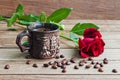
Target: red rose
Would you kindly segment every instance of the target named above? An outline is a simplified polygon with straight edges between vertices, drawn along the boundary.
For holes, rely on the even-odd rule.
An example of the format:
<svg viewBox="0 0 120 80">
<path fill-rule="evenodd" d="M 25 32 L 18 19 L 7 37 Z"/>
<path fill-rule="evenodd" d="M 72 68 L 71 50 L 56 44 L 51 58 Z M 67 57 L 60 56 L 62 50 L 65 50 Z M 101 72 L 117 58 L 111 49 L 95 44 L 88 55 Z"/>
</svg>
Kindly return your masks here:
<svg viewBox="0 0 120 80">
<path fill-rule="evenodd" d="M 89 28 L 85 30 L 84 33 L 84 38 L 95 38 L 96 37 L 101 38 L 102 36 L 98 30 L 94 28 Z"/>
<path fill-rule="evenodd" d="M 100 38 L 102 37 L 100 33 L 100 32 L 93 28 L 89 28 L 91 29 L 86 29 L 84 33 L 84 39 L 80 40 L 82 39 L 79 39 L 79 45 L 80 53 L 82 57 L 86 58 L 91 56 L 94 57 L 98 56 L 103 53 L 104 49 L 105 42 L 104 44 L 104 41 Z"/>
</svg>

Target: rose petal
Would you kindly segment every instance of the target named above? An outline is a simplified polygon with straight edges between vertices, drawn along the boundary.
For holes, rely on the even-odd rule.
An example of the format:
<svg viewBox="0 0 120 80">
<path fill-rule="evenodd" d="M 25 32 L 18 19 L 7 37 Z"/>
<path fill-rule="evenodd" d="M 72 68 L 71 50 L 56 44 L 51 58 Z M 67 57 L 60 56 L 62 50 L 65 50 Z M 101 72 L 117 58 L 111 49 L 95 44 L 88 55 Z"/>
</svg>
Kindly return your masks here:
<svg viewBox="0 0 120 80">
<path fill-rule="evenodd" d="M 94 28 L 87 28 L 84 32 L 84 38 L 94 38 L 98 37 L 101 38 L 102 36 L 98 30 Z"/>
<path fill-rule="evenodd" d="M 79 43 L 78 43 L 79 45 L 79 49 L 81 49 L 86 46 L 85 45 L 84 41 L 79 38 Z"/>
<path fill-rule="evenodd" d="M 90 56 L 81 51 L 81 53 L 80 53 L 83 58 L 88 58 Z"/>
</svg>

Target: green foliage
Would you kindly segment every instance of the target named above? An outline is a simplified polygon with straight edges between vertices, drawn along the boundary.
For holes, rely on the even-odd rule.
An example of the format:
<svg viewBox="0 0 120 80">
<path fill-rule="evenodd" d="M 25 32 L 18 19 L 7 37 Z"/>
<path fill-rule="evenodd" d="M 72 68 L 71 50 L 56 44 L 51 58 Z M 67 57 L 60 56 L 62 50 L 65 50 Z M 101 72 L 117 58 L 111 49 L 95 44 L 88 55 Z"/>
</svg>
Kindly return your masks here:
<svg viewBox="0 0 120 80">
<path fill-rule="evenodd" d="M 66 27 L 62 24 L 53 22 L 49 22 L 54 24 L 58 26 L 59 26 L 60 31 L 61 30 L 64 30 L 65 28 Z"/>
<path fill-rule="evenodd" d="M 98 29 L 100 28 L 96 25 L 92 23 L 81 23 L 83 24 L 77 23 L 71 30 L 70 32 L 72 32 L 79 35 L 83 35 L 84 30 L 88 28 L 94 28 Z"/>
<path fill-rule="evenodd" d="M 28 41 L 24 41 L 22 45 L 26 47 L 29 47 L 29 42 Z"/>
<path fill-rule="evenodd" d="M 14 13 L 11 18 L 6 18 L 8 28 L 9 26 L 10 28 L 13 24 L 14 23 L 15 23 L 18 17 L 19 16 L 15 13 Z"/>
<path fill-rule="evenodd" d="M 42 22 L 46 22 L 47 18 L 45 11 L 44 13 L 43 11 L 39 17 L 39 21 Z"/>
<path fill-rule="evenodd" d="M 54 12 L 49 16 L 48 15 L 47 22 L 51 22 L 50 21 L 58 23 L 64 19 L 69 15 L 72 10 L 72 8 L 61 8 L 59 9 Z"/>
<path fill-rule="evenodd" d="M 16 13 L 18 16 L 19 17 L 24 15 L 24 8 L 22 4 L 19 4 L 16 9 Z"/>
<path fill-rule="evenodd" d="M 4 17 L 0 16 L 0 21 L 4 19 L 2 18 Z"/>
</svg>

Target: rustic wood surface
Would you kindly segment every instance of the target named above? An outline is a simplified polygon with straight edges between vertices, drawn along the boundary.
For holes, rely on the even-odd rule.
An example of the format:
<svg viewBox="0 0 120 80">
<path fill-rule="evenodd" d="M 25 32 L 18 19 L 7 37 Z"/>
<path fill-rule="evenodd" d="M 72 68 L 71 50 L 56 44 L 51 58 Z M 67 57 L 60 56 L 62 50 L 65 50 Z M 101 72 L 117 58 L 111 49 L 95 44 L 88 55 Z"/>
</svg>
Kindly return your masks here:
<svg viewBox="0 0 120 80">
<path fill-rule="evenodd" d="M 111 20 L 116 19 L 120 19 L 120 15 L 119 17 L 120 11 L 120 1 L 118 0 L 0 0 L 0 15 L 7 16 L 11 16 L 13 12 L 14 13 L 16 8 L 18 4 L 18 3 L 22 3 L 24 5 L 25 9 L 25 14 L 33 13 L 39 15 L 42 11 L 47 12 L 47 15 L 51 14 L 53 11 L 59 8 L 64 7 L 69 7 L 73 8 L 73 12 L 71 14 L 68 18 L 71 19 L 113 19 Z"/>
<path fill-rule="evenodd" d="M 67 66 L 67 71 L 66 73 L 62 73 L 60 68 L 56 70 L 51 69 L 51 67 L 47 68 L 42 67 L 43 63 L 48 63 L 46 62 L 57 60 L 55 59 L 38 60 L 36 59 L 26 59 L 25 56 L 29 54 L 27 52 L 23 53 L 21 53 L 17 46 L 16 47 L 15 41 L 17 34 L 18 34 L 22 31 L 21 30 L 17 31 L 8 31 L 7 28 L 6 23 L 1 21 L 0 24 L 0 65 L 0 79 L 3 80 L 62 80 L 60 79 L 69 80 L 119 80 L 120 78 L 120 44 L 120 21 L 118 20 L 66 20 L 62 22 L 66 27 L 66 31 L 62 32 L 67 36 L 69 35 L 68 31 L 70 30 L 75 23 L 79 22 L 83 23 L 84 22 L 91 22 L 97 24 L 100 28 L 100 30 L 102 34 L 106 44 L 104 53 L 98 57 L 94 58 L 95 61 L 98 62 L 96 61 L 103 62 L 101 61 L 105 58 L 108 58 L 109 62 L 109 64 L 104 65 L 104 72 L 98 72 L 97 69 L 93 69 L 93 65 L 90 69 L 85 69 L 85 65 L 77 70 L 74 70 L 74 65 L 78 64 L 79 61 L 83 59 L 79 56 L 79 52 L 76 48 L 75 50 L 75 46 L 73 42 L 65 40 L 61 38 L 60 40 L 61 44 L 61 47 L 60 54 L 64 54 L 66 59 L 71 59 L 69 58 L 75 57 L 77 62 L 69 66 Z M 7 64 L 11 65 L 9 70 L 5 70 L 4 67 Z M 38 68 L 36 68 L 32 67 L 32 63 L 33 64 L 36 63 L 38 64 Z M 118 70 L 118 73 L 112 73 L 112 69 L 114 69 L 114 68 Z M 27 60 L 31 60 L 31 64 L 29 65 L 25 64 Z M 16 26 L 12 26 L 18 28 L 17 23 Z M 87 64 L 91 64 L 89 60 Z"/>
</svg>

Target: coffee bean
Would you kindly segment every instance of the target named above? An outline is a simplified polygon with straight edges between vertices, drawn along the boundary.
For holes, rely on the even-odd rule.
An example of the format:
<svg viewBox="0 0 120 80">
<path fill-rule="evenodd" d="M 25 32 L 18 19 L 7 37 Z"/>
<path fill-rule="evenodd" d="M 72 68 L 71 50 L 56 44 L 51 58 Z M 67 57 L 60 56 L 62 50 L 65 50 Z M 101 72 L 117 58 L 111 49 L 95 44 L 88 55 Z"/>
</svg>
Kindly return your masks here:
<svg viewBox="0 0 120 80">
<path fill-rule="evenodd" d="M 5 65 L 4 69 L 9 69 L 10 67 L 10 65 L 6 64 L 8 65 Z"/>
<path fill-rule="evenodd" d="M 91 64 L 95 64 L 95 62 L 93 61 L 91 61 Z"/>
<path fill-rule="evenodd" d="M 112 70 L 113 73 L 117 73 L 117 70 L 115 69 Z"/>
<path fill-rule="evenodd" d="M 59 59 L 59 55 L 55 55 L 57 56 L 54 58 Z"/>
<path fill-rule="evenodd" d="M 28 60 L 27 59 L 26 64 L 30 64 L 31 62 L 32 61 Z"/>
<path fill-rule="evenodd" d="M 67 61 L 66 59 L 63 59 L 61 63 L 64 65 L 68 62 Z"/>
<path fill-rule="evenodd" d="M 60 58 L 64 58 L 65 56 L 61 54 L 60 57 Z"/>
<path fill-rule="evenodd" d="M 67 60 L 66 65 L 70 65 L 70 62 L 68 61 Z"/>
<path fill-rule="evenodd" d="M 89 56 L 88 61 L 92 61 L 93 59 L 94 58 L 90 57 Z"/>
<path fill-rule="evenodd" d="M 52 67 L 53 69 L 57 69 L 57 65 L 53 65 Z"/>
<path fill-rule="evenodd" d="M 99 64 L 99 62 L 96 62 L 96 64 Z"/>
<path fill-rule="evenodd" d="M 108 64 L 108 60 L 104 60 L 103 62 L 104 64 Z"/>
<path fill-rule="evenodd" d="M 104 72 L 102 68 L 98 68 L 99 73 L 100 72 Z"/>
<path fill-rule="evenodd" d="M 70 61 L 71 63 L 75 63 L 75 59 L 73 58 L 71 58 Z"/>
<path fill-rule="evenodd" d="M 80 66 L 84 66 L 84 63 L 80 62 L 79 65 Z"/>
<path fill-rule="evenodd" d="M 54 63 L 50 61 L 48 64 L 51 65 Z"/>
<path fill-rule="evenodd" d="M 102 63 L 98 64 L 101 66 L 99 67 L 103 67 L 103 64 Z"/>
<path fill-rule="evenodd" d="M 42 67 L 48 67 L 50 65 L 46 63 L 42 65 L 44 66 Z"/>
<path fill-rule="evenodd" d="M 66 73 L 66 69 L 64 69 L 63 68 L 62 73 Z"/>
<path fill-rule="evenodd" d="M 74 69 L 79 69 L 79 67 L 80 66 L 76 65 L 75 64 Z"/>
<path fill-rule="evenodd" d="M 64 69 L 67 67 L 64 65 L 62 65 L 61 68 Z"/>
<path fill-rule="evenodd" d="M 63 64 L 59 62 L 57 65 L 59 67 L 63 66 L 61 65 Z"/>
<path fill-rule="evenodd" d="M 32 58 L 31 55 L 26 55 L 25 58 L 27 59 L 31 59 Z"/>
<path fill-rule="evenodd" d="M 94 68 L 96 68 L 96 69 L 100 67 L 100 65 L 96 64 L 95 63 Z"/>
<path fill-rule="evenodd" d="M 103 61 L 108 59 L 106 58 L 104 58 Z"/>
<path fill-rule="evenodd" d="M 85 68 L 88 69 L 92 66 L 90 65 L 86 65 Z"/>
<path fill-rule="evenodd" d="M 37 68 L 39 66 L 37 64 L 33 64 L 33 67 Z"/>
<path fill-rule="evenodd" d="M 54 61 L 53 65 L 56 65 L 57 66 L 59 62 L 60 61 Z"/>
</svg>

